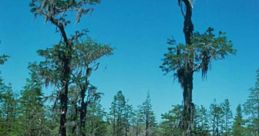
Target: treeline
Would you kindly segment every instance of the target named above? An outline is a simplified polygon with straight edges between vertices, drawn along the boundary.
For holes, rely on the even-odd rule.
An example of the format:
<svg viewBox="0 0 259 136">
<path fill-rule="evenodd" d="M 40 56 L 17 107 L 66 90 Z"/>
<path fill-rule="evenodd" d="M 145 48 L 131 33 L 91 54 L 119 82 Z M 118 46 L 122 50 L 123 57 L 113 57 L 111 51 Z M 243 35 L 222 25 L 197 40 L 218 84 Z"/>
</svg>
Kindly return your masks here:
<svg viewBox="0 0 259 136">
<path fill-rule="evenodd" d="M 68 104 L 67 120 L 66 124 L 67 130 L 67 135 L 75 136 L 83 132 L 87 136 L 177 136 L 181 135 L 181 130 L 179 126 L 182 116 L 183 105 L 173 105 L 171 109 L 168 112 L 161 115 L 161 121 L 157 121 L 155 114 L 152 108 L 151 99 L 149 93 L 143 103 L 137 107 L 133 107 L 124 95 L 122 91 L 118 91 L 115 95 L 108 111 L 105 111 L 100 102 L 101 98 L 101 94 L 97 92 L 95 87 L 91 87 L 87 96 L 86 107 L 85 126 L 80 130 L 80 124 L 82 120 L 79 114 L 81 109 L 79 107 L 80 102 L 74 102 L 72 97 Z M 42 88 L 42 83 L 38 76 L 32 70 L 30 76 L 20 94 L 15 94 L 10 84 L 5 84 L 1 78 L 0 83 L 0 136 L 54 136 L 59 134 L 59 118 L 60 114 L 59 108 L 55 107 L 55 100 L 51 101 L 52 97 L 43 95 L 44 88 Z M 198 136 L 259 136 L 259 71 L 258 69 L 255 87 L 250 89 L 250 94 L 245 103 L 237 106 L 235 112 L 232 111 L 231 105 L 228 99 L 221 103 L 217 103 L 216 100 L 207 108 L 202 105 L 196 105 L 195 108 L 194 126 L 193 135 Z M 78 90 L 77 92 L 75 88 L 70 88 L 69 93 L 76 98 Z"/>
<path fill-rule="evenodd" d="M 163 72 L 167 73 L 173 72 L 177 78 L 183 89 L 184 94 L 183 105 L 176 105 L 172 106 L 171 110 L 161 115 L 162 120 L 157 122 L 155 114 L 152 109 L 150 96 L 148 95 L 141 105 L 137 107 L 133 107 L 121 91 L 114 95 L 109 111 L 104 110 L 100 103 L 102 94 L 97 88 L 89 79 L 93 72 L 98 69 L 99 65 L 98 59 L 113 54 L 113 49 L 108 45 L 92 40 L 85 29 L 72 29 L 67 26 L 72 23 L 80 23 L 83 16 L 93 11 L 95 5 L 99 4 L 101 0 L 30 0 L 30 9 L 32 14 L 36 17 L 41 17 L 55 28 L 61 40 L 55 42 L 50 48 L 38 50 L 38 55 L 43 58 L 40 61 L 29 64 L 30 77 L 27 80 L 22 90 L 17 94 L 12 88 L 11 84 L 7 84 L 0 78 L 0 136 L 101 136 L 178 136 L 182 135 L 190 136 L 194 135 L 201 136 L 259 136 L 259 70 L 256 85 L 252 89 L 246 103 L 237 107 L 235 116 L 230 107 L 230 102 L 227 100 L 221 103 L 214 102 L 207 108 L 193 104 L 192 97 L 193 73 L 201 71 L 203 76 L 205 76 L 212 60 L 222 59 L 227 55 L 235 52 L 230 41 L 226 38 L 225 33 L 221 32 L 217 35 L 213 34 L 213 29 L 209 28 L 205 33 L 193 32 L 193 25 L 191 19 L 191 2 L 188 0 L 178 0 L 180 8 L 185 2 L 186 8 L 186 20 L 184 25 L 186 44 L 177 44 L 172 38 L 168 42 L 169 46 L 168 51 L 164 56 L 163 63 L 161 67 Z M 4 55 L 0 57 L 0 64 L 3 64 L 9 57 Z M 46 87 L 51 87 L 51 95 L 44 95 Z"/>
</svg>

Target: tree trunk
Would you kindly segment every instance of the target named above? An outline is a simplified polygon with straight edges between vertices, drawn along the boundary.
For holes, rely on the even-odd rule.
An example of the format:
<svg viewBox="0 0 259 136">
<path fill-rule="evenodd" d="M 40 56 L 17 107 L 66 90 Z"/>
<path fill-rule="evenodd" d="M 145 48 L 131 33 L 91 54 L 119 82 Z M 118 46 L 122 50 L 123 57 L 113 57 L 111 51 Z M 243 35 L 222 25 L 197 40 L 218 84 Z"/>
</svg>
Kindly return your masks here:
<svg viewBox="0 0 259 136">
<path fill-rule="evenodd" d="M 60 123 L 60 130 L 59 135 L 62 136 L 66 136 L 66 119 L 68 100 L 68 93 L 70 77 L 71 70 L 70 65 L 72 57 L 71 52 L 72 54 L 72 41 L 70 41 L 67 37 L 67 35 L 63 24 L 58 22 L 58 20 L 57 20 L 52 17 L 51 16 L 50 20 L 53 24 L 57 26 L 59 30 L 64 41 L 67 53 L 65 52 L 63 52 L 64 57 L 62 61 L 63 61 L 63 72 L 62 70 L 63 76 L 61 80 L 62 84 L 62 88 L 59 96 L 61 105 L 60 110 L 61 110 Z"/>
<path fill-rule="evenodd" d="M 66 116 L 67 112 L 68 98 L 68 93 L 70 77 L 70 66 L 71 56 L 69 55 L 70 56 L 65 56 L 64 60 L 63 61 L 64 65 L 63 69 L 64 67 L 64 71 L 63 75 L 64 73 L 63 82 L 63 88 L 60 94 L 61 111 L 60 122 L 60 135 L 62 136 L 66 136 Z M 70 53 L 72 49 L 70 46 L 69 49 L 68 47 Z M 67 46 L 69 46 L 68 44 Z"/>
<path fill-rule="evenodd" d="M 194 104 L 192 103 L 192 99 L 193 79 L 193 60 L 189 58 L 185 62 L 183 84 L 182 83 L 183 89 L 183 99 L 184 103 L 183 112 L 183 117 L 181 122 L 182 122 L 181 126 L 183 130 L 183 136 L 192 136 L 193 121 L 194 111 Z M 184 26 L 183 31 L 185 36 L 186 46 L 190 46 L 192 44 L 191 40 L 193 32 L 194 27 L 192 21 L 192 2 L 191 4 L 190 0 L 182 0 L 182 1 L 185 5 L 186 9 L 184 17 Z M 193 54 L 195 52 L 189 52 Z"/>
<path fill-rule="evenodd" d="M 65 89 L 61 92 L 60 96 L 61 108 L 60 125 L 60 135 L 62 136 L 66 136 L 66 125 L 65 127 L 66 121 L 67 105 L 67 103 L 68 97 L 67 99 L 68 88 L 67 90 L 68 86 L 66 82 L 65 84 Z"/>
<path fill-rule="evenodd" d="M 149 131 L 148 133 L 149 129 L 149 124 L 148 120 L 149 118 L 146 112 L 146 116 L 145 127 L 145 136 L 149 136 Z"/>
<path fill-rule="evenodd" d="M 70 62 L 71 58 L 69 56 L 65 56 L 63 60 L 64 65 L 63 68 L 64 69 L 63 73 L 63 77 L 62 81 L 63 81 L 62 87 L 63 87 L 60 93 L 61 112 L 60 121 L 60 135 L 62 136 L 66 136 L 66 116 L 67 112 L 68 98 L 69 81 L 70 79 Z M 68 48 L 69 50 L 70 52 L 70 48 Z"/>
<path fill-rule="evenodd" d="M 184 18 L 184 26 L 183 31 L 185 36 L 185 40 L 187 45 L 191 45 L 191 40 L 194 28 L 192 21 L 192 3 L 190 3 L 190 0 L 183 0 L 183 1 L 185 4 L 186 8 L 186 12 Z"/>
<path fill-rule="evenodd" d="M 87 91 L 89 83 L 88 80 L 87 75 L 89 74 L 88 72 L 90 68 L 87 68 L 86 71 L 86 75 L 85 82 L 81 89 L 81 102 L 80 117 L 80 136 L 86 136 L 86 135 L 85 131 L 83 131 L 85 127 L 86 119 L 87 110 L 88 102 L 85 102 L 86 91 Z"/>
<path fill-rule="evenodd" d="M 183 94 L 184 103 L 183 106 L 184 106 L 183 109 L 182 128 L 184 132 L 183 133 L 184 136 L 191 136 L 193 125 L 194 106 L 194 104 L 192 102 L 192 98 L 193 80 L 193 72 L 186 72 L 184 80 L 185 80 L 185 84 Z"/>
<path fill-rule="evenodd" d="M 73 120 L 75 123 L 72 128 L 72 135 L 76 135 L 77 134 L 76 129 L 78 128 L 77 121 L 78 115 L 78 111 L 77 100 L 76 100 L 72 102 L 72 104 L 74 107 L 74 112 L 75 112 L 72 118 L 73 118 Z"/>
</svg>

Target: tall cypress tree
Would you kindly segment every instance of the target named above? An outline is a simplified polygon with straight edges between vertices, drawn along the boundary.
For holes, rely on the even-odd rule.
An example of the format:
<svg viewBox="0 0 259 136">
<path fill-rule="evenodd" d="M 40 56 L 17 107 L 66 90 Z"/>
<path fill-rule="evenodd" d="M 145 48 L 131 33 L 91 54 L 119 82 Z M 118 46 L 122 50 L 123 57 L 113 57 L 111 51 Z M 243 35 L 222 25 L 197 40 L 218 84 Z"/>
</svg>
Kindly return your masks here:
<svg viewBox="0 0 259 136">
<path fill-rule="evenodd" d="M 184 130 L 182 135 L 190 136 L 192 135 L 194 115 L 195 108 L 192 101 L 193 79 L 194 72 L 201 71 L 204 78 L 208 71 L 209 64 L 214 60 L 223 59 L 226 55 L 235 53 L 235 51 L 232 47 L 231 41 L 227 40 L 225 33 L 219 32 L 218 36 L 215 35 L 212 28 L 208 28 L 204 35 L 197 32 L 193 34 L 194 28 L 192 21 L 192 4 L 193 4 L 191 0 L 178 0 L 179 5 L 181 8 L 182 14 L 184 18 L 184 26 L 183 30 L 185 38 L 185 44 L 176 44 L 175 39 L 169 39 L 168 43 L 170 46 L 167 53 L 164 56 L 163 62 L 161 66 L 163 72 L 168 73 L 173 72 L 177 78 L 183 90 L 183 107 L 182 120 L 179 125 Z"/>
<path fill-rule="evenodd" d="M 39 73 L 45 81 L 46 85 L 50 83 L 56 86 L 57 90 L 58 90 L 57 97 L 59 103 L 60 115 L 60 129 L 59 134 L 62 136 L 67 136 L 66 122 L 67 124 L 67 114 L 69 99 L 68 93 L 72 81 L 71 76 L 72 78 L 72 67 L 73 51 L 74 45 L 78 43 L 79 39 L 86 34 L 85 30 L 80 31 L 76 31 L 71 37 L 68 36 L 67 29 L 69 23 L 71 23 L 71 19 L 69 15 L 74 14 L 76 15 L 75 19 L 74 19 L 76 23 L 80 22 L 81 17 L 86 14 L 93 10 L 93 8 L 89 8 L 90 5 L 97 4 L 101 1 L 97 0 L 86 0 L 88 1 L 82 0 L 31 0 L 30 6 L 31 8 L 31 12 L 36 16 L 42 16 L 49 22 L 56 27 L 57 31 L 61 34 L 61 41 L 57 44 L 51 49 L 43 50 L 39 51 L 40 55 L 46 58 L 46 61 L 41 62 L 39 65 Z M 83 133 L 81 135 L 85 135 Z"/>
</svg>

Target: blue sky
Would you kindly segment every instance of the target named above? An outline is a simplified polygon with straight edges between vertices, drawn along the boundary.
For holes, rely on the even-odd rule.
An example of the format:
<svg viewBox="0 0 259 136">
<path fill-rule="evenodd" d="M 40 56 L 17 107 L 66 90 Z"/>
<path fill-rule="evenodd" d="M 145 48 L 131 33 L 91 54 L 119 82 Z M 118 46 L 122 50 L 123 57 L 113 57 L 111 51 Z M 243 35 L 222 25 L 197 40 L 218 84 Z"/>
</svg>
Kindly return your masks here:
<svg viewBox="0 0 259 136">
<path fill-rule="evenodd" d="M 144 100 L 149 90 L 151 97 L 154 110 L 157 116 L 169 110 L 172 104 L 180 104 L 182 100 L 182 91 L 177 81 L 174 81 L 172 75 L 164 76 L 159 67 L 162 62 L 161 60 L 167 48 L 166 39 L 173 36 L 179 42 L 184 42 L 182 27 L 183 20 L 176 0 L 103 0 L 101 4 L 96 6 L 95 11 L 83 19 L 79 25 L 73 24 L 68 30 L 86 28 L 90 30 L 89 35 L 94 39 L 101 42 L 110 44 L 114 49 L 114 55 L 101 59 L 101 67 L 92 75 L 91 82 L 97 86 L 100 91 L 104 93 L 102 100 L 102 104 L 107 108 L 109 107 L 113 96 L 117 91 L 122 90 L 130 103 L 135 106 L 141 104 Z M 233 109 L 235 109 L 236 105 L 245 101 L 249 93 L 249 88 L 254 86 L 255 80 L 255 72 L 259 65 L 259 8 L 259 0 L 195 0 L 193 21 L 196 29 L 194 30 L 204 32 L 208 26 L 214 27 L 217 31 L 221 30 L 227 32 L 228 38 L 233 41 L 234 46 L 237 50 L 236 56 L 229 56 L 225 60 L 214 62 L 212 64 L 206 80 L 202 80 L 200 73 L 195 73 L 193 96 L 194 103 L 208 106 L 215 99 L 220 102 L 227 98 L 230 100 Z M 0 37 L 1 41 L 0 48 L 0 54 L 4 53 L 12 56 L 5 65 L 0 67 L 4 80 L 12 84 L 15 91 L 19 92 L 24 84 L 28 73 L 27 66 L 29 62 L 38 61 L 41 59 L 36 55 L 36 50 L 50 47 L 61 39 L 53 26 L 45 22 L 40 18 L 35 18 L 31 13 L 28 5 L 29 1 L 23 0 L 12 1 L 4 0 L 0 6 Z"/>
</svg>

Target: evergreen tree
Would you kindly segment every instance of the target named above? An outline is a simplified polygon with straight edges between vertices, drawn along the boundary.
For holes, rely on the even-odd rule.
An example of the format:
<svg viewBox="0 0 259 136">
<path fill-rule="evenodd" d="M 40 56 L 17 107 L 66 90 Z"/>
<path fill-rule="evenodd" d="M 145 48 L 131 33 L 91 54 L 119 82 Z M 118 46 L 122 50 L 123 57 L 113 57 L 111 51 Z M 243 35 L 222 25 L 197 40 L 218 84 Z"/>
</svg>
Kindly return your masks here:
<svg viewBox="0 0 259 136">
<path fill-rule="evenodd" d="M 132 112 L 132 107 L 129 105 L 128 104 L 122 92 L 123 91 L 118 91 L 116 95 L 114 97 L 113 101 L 111 105 L 110 112 L 110 120 L 112 127 L 112 136 L 127 136 L 129 132 L 129 121 L 130 123 L 129 117 L 132 115 L 130 115 Z"/>
<path fill-rule="evenodd" d="M 137 110 L 134 111 L 132 116 L 132 120 L 131 120 L 133 128 L 132 131 L 132 135 L 135 136 L 139 136 L 143 135 L 142 132 L 144 125 L 143 115 L 140 109 L 141 109 L 140 105 Z"/>
<path fill-rule="evenodd" d="M 50 135 L 50 130 L 46 125 L 45 111 L 44 107 L 42 89 L 42 85 L 40 79 L 33 71 L 30 73 L 31 77 L 30 79 L 27 79 L 27 83 L 22 91 L 21 96 L 19 99 L 19 115 L 20 113 L 19 121 L 21 125 L 22 131 L 20 134 L 22 136 L 41 136 Z"/>
<path fill-rule="evenodd" d="M 194 122 L 195 126 L 194 127 L 194 134 L 198 136 L 207 136 L 211 135 L 209 133 L 209 127 L 208 112 L 206 108 L 202 105 L 200 106 L 196 106 L 196 109 Z"/>
<path fill-rule="evenodd" d="M 143 119 L 142 118 L 144 125 L 145 123 L 145 136 L 153 136 L 155 131 L 155 124 L 156 126 L 155 120 L 154 111 L 153 113 L 151 102 L 150 95 L 148 94 L 146 99 L 140 107 L 140 111 L 142 115 Z"/>
<path fill-rule="evenodd" d="M 167 113 L 165 113 L 161 115 L 162 117 L 162 121 L 160 125 L 159 124 L 160 128 L 160 135 L 165 136 L 177 136 L 181 135 L 182 131 L 179 127 L 178 127 L 181 120 L 181 116 L 183 108 L 181 105 L 174 105 L 171 110 Z"/>
<path fill-rule="evenodd" d="M 0 78 L 0 135 L 7 136 L 11 136 L 20 134 L 18 132 L 19 126 L 17 120 L 17 105 L 18 103 L 15 94 L 14 94 L 12 89 L 11 84 L 6 85 L 1 77 Z M 10 56 L 5 55 L 1 55 L 0 58 L 0 65 L 2 65 L 6 62 L 9 57 Z"/>
<path fill-rule="evenodd" d="M 210 114 L 211 122 L 212 136 L 222 136 L 223 132 L 224 117 L 224 113 L 222 108 L 221 105 L 218 105 L 215 100 L 214 103 L 210 105 Z"/>
<path fill-rule="evenodd" d="M 232 127 L 233 133 L 232 131 L 233 135 L 234 136 L 244 136 L 244 130 L 243 126 L 244 128 L 243 124 L 244 126 L 244 121 L 242 116 L 242 112 L 241 105 L 239 104 L 236 109 L 236 116 L 234 117 L 233 128 Z"/>
<path fill-rule="evenodd" d="M 102 107 L 100 103 L 100 100 L 98 100 L 95 102 L 90 104 L 87 111 L 86 120 L 87 120 L 85 128 L 87 136 L 107 136 L 107 123 L 104 119 L 104 118 L 106 115 L 106 113 Z"/>
<path fill-rule="evenodd" d="M 258 68 L 257 73 L 255 87 L 250 89 L 250 94 L 247 100 L 244 105 L 244 111 L 247 116 L 248 116 L 247 123 L 246 125 L 250 136 L 258 136 L 259 134 L 259 70 Z"/>
<path fill-rule="evenodd" d="M 2 79 L 0 79 L 0 135 L 7 136 L 17 135 L 18 134 L 16 130 L 18 129 L 17 118 L 17 100 L 15 97 L 15 95 L 12 90 L 11 85 L 6 85 L 4 84 Z"/>
<path fill-rule="evenodd" d="M 224 133 L 224 136 L 230 136 L 231 134 L 232 118 L 233 118 L 231 109 L 230 108 L 230 104 L 228 99 L 227 98 L 224 102 L 223 104 L 222 102 L 222 108 L 224 116 L 224 125 L 223 129 Z"/>
</svg>

